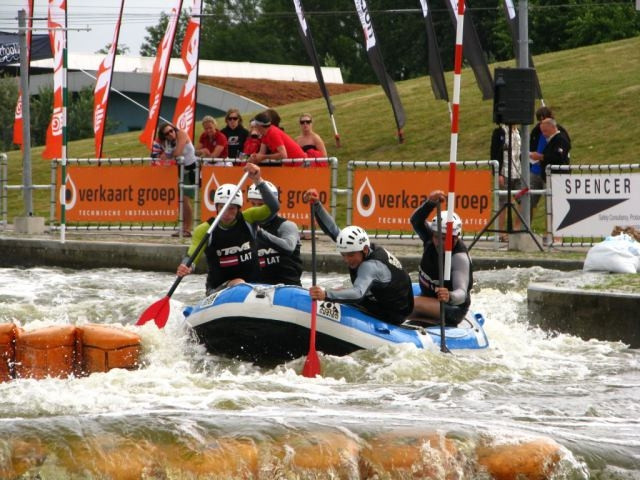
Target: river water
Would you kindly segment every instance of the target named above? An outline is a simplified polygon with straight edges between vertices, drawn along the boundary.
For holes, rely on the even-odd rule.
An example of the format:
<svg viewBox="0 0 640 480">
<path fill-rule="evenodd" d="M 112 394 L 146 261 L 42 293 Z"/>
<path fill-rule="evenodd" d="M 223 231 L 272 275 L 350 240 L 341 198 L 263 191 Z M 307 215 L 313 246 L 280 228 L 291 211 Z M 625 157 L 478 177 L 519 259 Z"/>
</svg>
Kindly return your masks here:
<svg viewBox="0 0 640 480">
<path fill-rule="evenodd" d="M 360 445 L 382 435 L 416 438 L 428 431 L 454 441 L 459 449 L 453 465 L 435 472 L 394 476 L 393 471 L 367 478 L 490 478 L 471 461 L 473 448 L 547 439 L 560 445 L 561 458 L 551 479 L 640 479 L 640 351 L 629 349 L 623 344 L 595 340 L 585 341 L 571 335 L 547 333 L 528 324 L 525 291 L 528 281 L 575 277 L 575 272 L 566 273 L 536 268 L 476 272 L 476 287 L 472 308 L 485 314 L 490 347 L 484 351 L 447 354 L 418 350 L 409 345 L 358 352 L 344 358 L 321 356 L 323 378 L 309 379 L 299 376 L 304 358 L 270 369 L 208 355 L 183 326 L 181 309 L 198 301 L 203 292 L 204 276 L 193 275 L 183 280 L 172 299 L 168 325 L 161 331 L 151 322 L 141 328 L 132 326 L 144 308 L 164 296 L 175 278 L 170 274 L 113 269 L 79 271 L 55 268 L 5 269 L 0 269 L 0 322 L 14 322 L 27 329 L 57 324 L 105 323 L 122 325 L 142 335 L 144 365 L 137 371 L 114 370 L 85 378 L 18 380 L 0 384 L 0 478 L 361 478 L 363 468 L 343 458 L 331 464 L 330 451 L 336 442 Z M 205 449 L 221 470 L 245 458 L 244 474 L 198 474 L 196 455 Z M 313 452 L 312 463 L 324 458 L 322 466 L 287 463 L 296 447 L 300 459 L 305 448 Z M 319 284 L 334 285 L 348 281 L 345 275 L 319 275 Z M 261 452 L 256 471 L 251 469 L 250 447 Z M 179 459 L 194 468 L 180 469 Z M 131 470 L 131 477 L 112 472 Z"/>
</svg>

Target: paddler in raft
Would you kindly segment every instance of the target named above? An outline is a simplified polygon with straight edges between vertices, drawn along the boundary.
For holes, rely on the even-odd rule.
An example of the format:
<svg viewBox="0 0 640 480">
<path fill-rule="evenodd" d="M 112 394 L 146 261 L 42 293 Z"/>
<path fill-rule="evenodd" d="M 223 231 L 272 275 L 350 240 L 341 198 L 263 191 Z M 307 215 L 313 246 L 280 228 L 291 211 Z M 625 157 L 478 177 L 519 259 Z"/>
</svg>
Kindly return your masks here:
<svg viewBox="0 0 640 480">
<path fill-rule="evenodd" d="M 303 267 L 300 251 L 301 247 L 300 233 L 297 225 L 293 222 L 280 215 L 275 214 L 266 221 L 259 224 L 256 233 L 258 253 L 261 270 L 260 275 L 260 283 L 275 285 L 279 284 L 300 286 Z M 261 191 L 253 184 L 248 190 L 247 197 L 252 206 L 259 206 L 264 204 Z M 278 188 L 270 182 L 264 181 L 272 194 L 278 198 Z"/>
<path fill-rule="evenodd" d="M 256 233 L 258 224 L 267 221 L 279 211 L 280 203 L 261 176 L 259 166 L 247 162 L 244 169 L 261 195 L 264 204 L 242 210 L 243 196 L 240 189 L 233 195 L 236 185 L 232 184 L 223 184 L 217 188 L 214 197 L 214 202 L 217 212 L 230 200 L 230 204 L 223 214 L 218 224 L 211 234 L 207 245 L 203 250 L 206 256 L 208 268 L 206 287 L 207 295 L 224 288 L 245 282 L 257 282 L 260 278 L 260 268 L 257 250 Z M 214 221 L 213 217 L 195 227 L 188 252 L 177 269 L 177 276 L 184 276 L 194 272 L 200 253 L 189 268 L 186 264 Z"/>
<path fill-rule="evenodd" d="M 411 279 L 396 257 L 385 249 L 370 242 L 368 235 L 363 229 L 357 226 L 348 226 L 341 230 L 337 226 L 334 220 L 319 201 L 319 195 L 316 189 L 308 189 L 304 196 L 305 201 L 314 203 L 315 217 L 323 231 L 335 241 L 337 250 L 347 265 L 353 286 L 349 288 L 339 289 L 328 289 L 318 286 L 312 286 L 309 291 L 311 299 L 353 304 L 368 314 L 388 323 L 401 324 L 412 311 L 414 303 Z"/>
<path fill-rule="evenodd" d="M 439 287 L 438 254 L 439 241 L 444 244 L 446 228 L 447 210 L 441 212 L 441 220 L 442 238 L 438 233 L 437 214 L 428 222 L 428 218 L 439 202 L 443 203 L 446 199 L 445 193 L 439 189 L 430 193 L 426 201 L 414 211 L 410 219 L 415 232 L 423 242 L 423 253 L 419 268 L 419 282 L 421 294 L 415 297 L 415 303 L 413 312 L 410 318 L 414 320 L 422 320 L 428 323 L 439 323 L 440 313 L 440 302 L 444 303 L 445 313 L 445 324 L 449 326 L 457 326 L 464 318 L 469 308 L 471 301 L 470 291 L 473 284 L 473 274 L 472 263 L 466 247 L 461 237 L 462 229 L 462 223 L 460 217 L 454 213 L 452 229 L 453 239 L 450 280 L 446 280 L 443 287 Z"/>
</svg>

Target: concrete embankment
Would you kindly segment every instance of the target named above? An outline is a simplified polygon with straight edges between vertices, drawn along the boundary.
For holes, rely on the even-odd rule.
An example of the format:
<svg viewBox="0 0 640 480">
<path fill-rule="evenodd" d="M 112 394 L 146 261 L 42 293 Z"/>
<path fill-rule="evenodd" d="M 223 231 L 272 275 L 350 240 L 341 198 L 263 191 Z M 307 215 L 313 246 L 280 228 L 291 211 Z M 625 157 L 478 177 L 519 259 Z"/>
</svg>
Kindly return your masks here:
<svg viewBox="0 0 640 480">
<path fill-rule="evenodd" d="M 69 239 L 63 243 L 56 239 L 38 238 L 23 238 L 7 236 L 0 238 L 0 266 L 6 267 L 17 266 L 57 266 L 71 268 L 128 268 L 144 270 L 174 272 L 181 258 L 187 254 L 187 246 L 184 242 L 177 243 L 172 239 L 162 243 L 157 241 L 149 242 L 127 239 L 116 241 L 79 240 Z M 551 254 L 544 258 L 524 255 L 520 256 L 505 255 L 504 252 L 490 251 L 485 247 L 475 247 L 473 259 L 476 270 L 539 266 L 545 268 L 568 271 L 582 268 L 582 260 L 563 259 Z M 396 255 L 408 271 L 417 271 L 422 249 L 421 244 L 415 240 L 377 241 Z M 317 244 L 317 267 L 319 271 L 328 272 L 345 271 L 344 263 L 332 243 L 325 238 L 319 237 Z M 305 270 L 311 270 L 311 241 L 303 241 L 302 254 Z M 199 271 L 204 271 L 204 262 L 200 262 Z M 481 251 L 482 255 L 475 255 L 475 251 Z"/>
</svg>

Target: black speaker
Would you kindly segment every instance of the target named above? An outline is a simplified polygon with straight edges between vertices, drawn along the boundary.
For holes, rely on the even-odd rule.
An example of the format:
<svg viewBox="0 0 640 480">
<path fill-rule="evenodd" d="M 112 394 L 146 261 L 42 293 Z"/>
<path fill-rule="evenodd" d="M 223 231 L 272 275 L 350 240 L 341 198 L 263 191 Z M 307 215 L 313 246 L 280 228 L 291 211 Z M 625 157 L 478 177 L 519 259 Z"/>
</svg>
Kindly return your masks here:
<svg viewBox="0 0 640 480">
<path fill-rule="evenodd" d="M 494 123 L 513 124 L 524 124 L 528 125 L 533 123 L 535 104 L 535 80 L 536 82 L 535 70 L 531 68 L 496 68 L 494 75 L 494 98 L 493 119 Z"/>
</svg>

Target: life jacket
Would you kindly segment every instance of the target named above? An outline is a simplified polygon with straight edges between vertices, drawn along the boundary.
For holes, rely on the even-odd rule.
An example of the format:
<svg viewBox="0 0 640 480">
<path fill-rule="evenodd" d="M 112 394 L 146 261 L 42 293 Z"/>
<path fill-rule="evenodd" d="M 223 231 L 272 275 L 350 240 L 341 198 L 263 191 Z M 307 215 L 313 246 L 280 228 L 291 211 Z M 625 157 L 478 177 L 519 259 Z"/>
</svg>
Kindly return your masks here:
<svg viewBox="0 0 640 480">
<path fill-rule="evenodd" d="M 429 242 L 426 247 L 423 253 L 419 268 L 419 282 L 422 294 L 429 297 L 436 298 L 436 289 L 439 285 L 440 276 L 438 270 L 438 252 L 434 242 Z M 470 292 L 473 284 L 473 274 L 471 266 L 471 260 L 469 259 L 470 265 L 468 287 L 465 302 L 458 306 L 466 311 L 469 307 L 471 302 Z M 468 256 L 468 252 L 467 248 L 461 240 L 458 240 L 452 250 L 452 256 L 459 253 L 463 253 Z M 453 290 L 452 279 L 444 281 L 444 285 L 449 291 Z"/>
<path fill-rule="evenodd" d="M 291 254 L 282 253 L 273 246 L 268 244 L 258 238 L 257 243 L 258 255 L 260 266 L 260 282 L 270 284 L 301 285 L 300 278 L 303 270 L 299 243 Z M 287 220 L 281 216 L 277 216 L 266 224 L 261 225 L 264 230 L 273 235 L 277 236 L 279 227 Z"/>
<path fill-rule="evenodd" d="M 241 212 L 239 212 L 234 225 L 228 228 L 222 228 L 219 224 L 212 233 L 208 244 L 205 249 L 208 267 L 207 290 L 216 288 L 226 281 L 236 278 L 241 278 L 248 282 L 254 282 L 258 280 L 259 274 L 259 265 L 255 239 L 251 227 L 245 220 Z M 207 222 L 211 225 L 215 219 L 211 218 Z"/>
<path fill-rule="evenodd" d="M 391 279 L 388 283 L 374 282 L 362 303 L 364 308 L 383 320 L 399 324 L 412 312 L 414 306 L 412 285 L 410 277 L 396 257 L 384 248 L 371 244 L 370 252 L 364 261 L 378 260 L 386 265 L 391 272 Z M 357 277 L 357 269 L 349 269 L 352 284 Z"/>
</svg>

